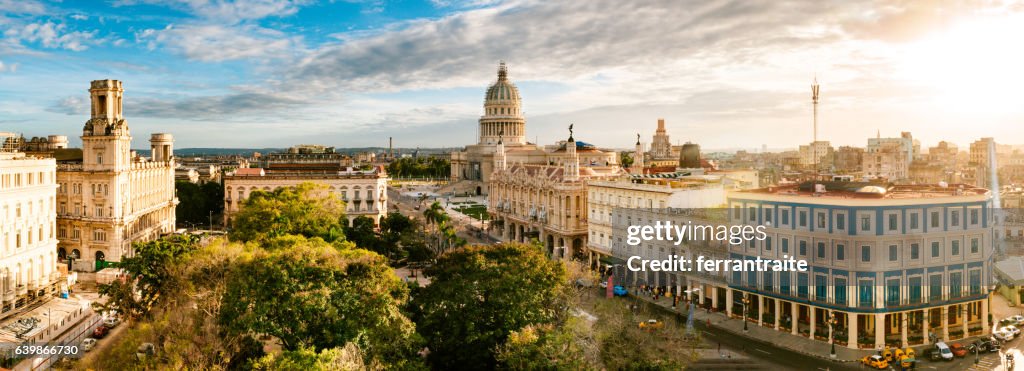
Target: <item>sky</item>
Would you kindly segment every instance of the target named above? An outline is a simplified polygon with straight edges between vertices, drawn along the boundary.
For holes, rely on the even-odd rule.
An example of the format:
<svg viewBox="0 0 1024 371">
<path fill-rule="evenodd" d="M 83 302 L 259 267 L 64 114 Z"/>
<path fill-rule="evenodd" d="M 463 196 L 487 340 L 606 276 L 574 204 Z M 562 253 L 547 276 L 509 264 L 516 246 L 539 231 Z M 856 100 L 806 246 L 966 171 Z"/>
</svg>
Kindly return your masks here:
<svg viewBox="0 0 1024 371">
<path fill-rule="evenodd" d="M 498 61 L 506 61 L 523 98 L 529 140 L 548 145 L 567 136 L 566 126 L 574 122 L 578 139 L 606 147 L 630 148 L 638 131 L 649 144 L 659 118 L 664 118 L 673 143 L 696 142 L 704 148 L 792 148 L 813 140 L 810 87 L 815 78 L 821 86 L 818 138 L 839 145 L 865 146 L 868 136 L 894 137 L 907 130 L 927 148 L 944 139 L 964 146 L 980 137 L 995 137 L 998 143 L 1024 144 L 1024 47 L 1024 4 L 1018 1 L 738 1 L 353 0 L 118 0 L 74 1 L 0 0 L 0 129 L 30 136 L 67 135 L 75 146 L 88 115 L 88 81 L 108 78 L 124 81 L 124 111 L 136 148 L 146 148 L 150 132 L 173 133 L 178 148 L 211 147 L 241 148 L 282 147 L 303 143 L 345 147 L 386 146 L 392 136 L 397 147 L 447 147 L 475 143 L 485 88 L 494 81 Z"/>
</svg>

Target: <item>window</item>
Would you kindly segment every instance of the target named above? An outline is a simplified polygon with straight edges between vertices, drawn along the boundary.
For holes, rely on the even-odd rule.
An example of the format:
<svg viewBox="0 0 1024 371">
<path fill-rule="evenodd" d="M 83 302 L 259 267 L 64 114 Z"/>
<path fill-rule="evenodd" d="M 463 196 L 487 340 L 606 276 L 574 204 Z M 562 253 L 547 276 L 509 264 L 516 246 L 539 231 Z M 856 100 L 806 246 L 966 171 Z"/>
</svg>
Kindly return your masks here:
<svg viewBox="0 0 1024 371">
<path fill-rule="evenodd" d="M 824 213 L 818 213 L 817 216 L 817 228 L 822 229 L 826 228 L 826 217 Z"/>
<path fill-rule="evenodd" d="M 942 299 L 942 274 L 932 274 L 929 279 L 929 301 L 937 301 Z"/>
<path fill-rule="evenodd" d="M 954 210 L 952 211 L 951 212 L 951 218 L 950 222 L 952 226 L 956 227 L 960 225 L 960 215 L 959 210 Z"/>
<path fill-rule="evenodd" d="M 765 209 L 763 212 L 763 218 L 765 222 L 765 224 L 769 224 L 772 223 L 773 210 L 771 209 Z"/>
<path fill-rule="evenodd" d="M 765 250 L 767 251 L 771 251 L 772 247 L 772 239 L 769 235 L 765 240 Z"/>
<path fill-rule="evenodd" d="M 936 212 L 931 212 L 930 220 L 930 224 L 931 228 L 939 228 L 939 212 L 935 211 Z"/>
<path fill-rule="evenodd" d="M 840 260 L 845 260 L 845 246 L 839 243 L 836 247 L 836 259 L 842 261 Z"/>
<path fill-rule="evenodd" d="M 858 281 L 858 290 L 859 294 L 858 301 L 858 306 L 863 307 L 874 307 L 873 298 L 873 294 L 874 288 L 873 281 L 869 279 L 862 279 Z"/>
<path fill-rule="evenodd" d="M 736 205 L 734 208 L 733 218 L 736 219 L 741 219 L 741 211 L 742 213 L 740 206 Z M 619 196 L 620 202 L 621 204 L 621 196 Z"/>
<path fill-rule="evenodd" d="M 834 303 L 842 305 L 847 305 L 847 281 L 845 277 L 836 277 L 833 279 L 835 288 L 834 299 Z"/>
<path fill-rule="evenodd" d="M 920 217 L 918 213 L 911 213 L 910 216 L 910 229 L 918 229 L 919 227 L 919 217 Z"/>
<path fill-rule="evenodd" d="M 952 241 L 951 242 L 951 252 L 952 256 L 959 256 L 960 252 L 959 240 L 954 240 Z"/>
<path fill-rule="evenodd" d="M 845 230 L 845 223 L 846 225 L 845 217 L 846 215 L 842 213 L 836 215 L 836 228 L 839 230 Z"/>
<path fill-rule="evenodd" d="M 825 243 L 823 242 L 818 242 L 817 247 L 817 257 L 820 258 L 824 258 L 825 256 Z"/>
<path fill-rule="evenodd" d="M 787 254 L 789 253 L 789 240 L 786 238 L 782 238 L 782 253 Z"/>
<path fill-rule="evenodd" d="M 898 306 L 900 303 L 900 297 L 899 293 L 900 289 L 900 279 L 887 279 L 886 282 L 886 306 Z"/>
<path fill-rule="evenodd" d="M 97 165 L 98 164 L 102 164 L 103 162 L 103 154 L 101 153 L 97 153 L 96 158 Z"/>
<path fill-rule="evenodd" d="M 889 248 L 889 260 L 892 261 L 896 261 L 898 258 L 898 249 L 897 245 L 890 245 Z"/>
<path fill-rule="evenodd" d="M 789 221 L 790 211 L 788 210 L 782 210 L 781 213 L 781 224 L 784 225 L 789 225 Z"/>
<path fill-rule="evenodd" d="M 797 296 L 801 298 L 807 298 L 809 294 L 808 285 L 808 273 L 798 273 L 798 289 Z"/>
<path fill-rule="evenodd" d="M 106 232 L 103 230 L 94 230 L 93 236 L 93 240 L 96 241 L 106 241 Z"/>
<path fill-rule="evenodd" d="M 950 298 L 958 298 L 962 296 L 962 272 L 953 272 L 949 274 L 950 278 Z"/>
<path fill-rule="evenodd" d="M 909 300 L 910 304 L 920 304 L 922 297 L 922 280 L 920 276 L 917 276 L 908 278 L 909 284 Z"/>
<path fill-rule="evenodd" d="M 808 255 L 807 254 L 807 242 L 802 240 L 800 241 L 799 242 L 799 255 L 804 256 Z"/>
<path fill-rule="evenodd" d="M 789 295 L 790 291 L 790 287 L 791 283 L 790 278 L 790 271 L 779 271 L 780 281 L 780 293 Z"/>
<path fill-rule="evenodd" d="M 940 246 L 939 242 L 932 242 L 931 250 L 932 250 L 931 256 L 932 258 L 936 258 L 940 256 Z"/>
<path fill-rule="evenodd" d="M 979 211 L 976 209 L 972 209 L 970 213 L 970 224 L 975 225 L 979 223 Z"/>
<path fill-rule="evenodd" d="M 749 207 L 748 210 L 748 220 L 751 222 L 756 222 L 757 218 L 757 209 L 754 207 Z"/>
<path fill-rule="evenodd" d="M 971 241 L 971 253 L 974 254 L 979 252 L 979 240 L 976 238 L 972 238 Z"/>
<path fill-rule="evenodd" d="M 862 246 L 861 253 L 863 262 L 870 262 L 871 260 L 871 253 L 870 246 Z"/>
<path fill-rule="evenodd" d="M 828 283 L 826 275 L 815 275 L 815 299 L 823 301 L 827 300 L 827 291 Z"/>
<path fill-rule="evenodd" d="M 897 219 L 898 215 L 896 214 L 889 214 L 888 217 L 888 230 L 891 231 L 896 231 L 898 226 L 898 222 Z"/>
<path fill-rule="evenodd" d="M 971 270 L 969 273 L 969 279 L 970 295 L 977 295 L 981 293 L 981 270 Z"/>
<path fill-rule="evenodd" d="M 861 231 L 870 231 L 871 217 L 868 215 L 864 215 L 860 217 L 861 221 Z"/>
<path fill-rule="evenodd" d="M 77 240 L 81 238 L 81 233 L 80 229 L 76 229 L 78 228 L 72 230 L 72 240 Z"/>
<path fill-rule="evenodd" d="M 771 291 L 773 288 L 773 283 L 772 281 L 774 272 L 768 271 L 764 271 L 763 274 L 762 284 L 761 286 L 762 290 L 767 291 Z"/>
<path fill-rule="evenodd" d="M 919 248 L 919 244 L 915 243 L 914 243 L 912 244 L 911 245 L 911 259 L 914 260 L 919 259 L 920 255 Z"/>
<path fill-rule="evenodd" d="M 807 225 L 807 212 L 805 211 L 800 211 L 799 214 L 799 226 L 802 227 L 806 227 Z"/>
</svg>

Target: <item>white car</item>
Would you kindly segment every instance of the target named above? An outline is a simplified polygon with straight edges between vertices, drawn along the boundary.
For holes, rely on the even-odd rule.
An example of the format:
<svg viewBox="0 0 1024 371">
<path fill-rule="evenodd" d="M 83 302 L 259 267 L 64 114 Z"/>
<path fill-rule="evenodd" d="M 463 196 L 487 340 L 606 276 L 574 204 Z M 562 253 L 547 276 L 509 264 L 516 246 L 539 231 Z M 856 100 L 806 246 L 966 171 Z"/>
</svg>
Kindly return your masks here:
<svg viewBox="0 0 1024 371">
<path fill-rule="evenodd" d="M 953 360 L 954 355 L 948 345 L 943 342 L 939 342 L 935 344 L 935 345 L 939 352 L 943 360 Z"/>
<path fill-rule="evenodd" d="M 1024 315 L 1014 315 L 1003 319 L 1015 325 L 1024 324 Z"/>
<path fill-rule="evenodd" d="M 120 322 L 119 318 L 113 317 L 108 317 L 103 320 L 103 324 L 107 327 L 111 329 L 115 328 Z"/>
<path fill-rule="evenodd" d="M 1016 327 L 1017 326 L 1005 326 L 1001 328 L 1001 330 L 1005 330 L 1011 333 L 1015 337 L 1020 336 L 1021 334 L 1021 330 Z"/>
<path fill-rule="evenodd" d="M 1014 335 L 1012 331 L 1006 330 L 1003 327 L 993 332 L 992 336 L 998 340 L 1003 342 L 1007 342 L 1013 339 Z"/>
<path fill-rule="evenodd" d="M 91 350 L 96 344 L 97 340 L 93 338 L 89 337 L 91 338 L 86 338 L 82 341 L 81 346 L 83 351 L 87 352 Z"/>
</svg>

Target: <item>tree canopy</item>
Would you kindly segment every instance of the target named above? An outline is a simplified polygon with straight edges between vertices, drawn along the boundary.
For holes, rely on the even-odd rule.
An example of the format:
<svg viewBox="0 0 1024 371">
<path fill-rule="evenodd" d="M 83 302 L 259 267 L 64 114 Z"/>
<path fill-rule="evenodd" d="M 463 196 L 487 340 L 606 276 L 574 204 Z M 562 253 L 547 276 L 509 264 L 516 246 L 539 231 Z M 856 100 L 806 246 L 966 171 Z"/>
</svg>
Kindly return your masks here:
<svg viewBox="0 0 1024 371">
<path fill-rule="evenodd" d="M 436 264 L 426 270 L 433 282 L 415 294 L 412 310 L 421 333 L 427 341 L 430 352 L 429 359 L 434 367 L 445 369 L 495 368 L 495 347 L 505 342 L 510 333 L 532 324 L 552 323 L 565 308 L 561 303 L 563 287 L 566 283 L 566 272 L 563 263 L 551 260 L 536 246 L 510 243 L 487 246 L 473 246 L 452 250 L 440 256 Z"/>
<path fill-rule="evenodd" d="M 344 240 L 343 228 L 347 221 L 343 202 L 326 191 L 324 186 L 311 183 L 305 183 L 294 187 L 283 187 L 270 191 L 254 191 L 244 202 L 239 212 L 235 214 L 230 234 L 231 240 L 244 241 L 265 241 L 272 238 L 292 234 L 311 238 L 319 237 L 327 241 Z"/>
<path fill-rule="evenodd" d="M 414 324 L 400 311 L 408 299 L 408 288 L 394 274 L 383 257 L 362 249 L 339 249 L 315 237 L 286 249 L 270 251 L 261 250 L 236 263 L 227 283 L 220 312 L 220 322 L 230 334 L 270 335 L 278 339 L 286 350 L 298 350 L 303 348 L 328 349 L 354 342 L 371 356 L 393 363 L 410 358 L 417 349 Z"/>
<path fill-rule="evenodd" d="M 224 191 L 222 185 L 217 182 L 208 182 L 201 185 L 185 181 L 179 181 L 175 182 L 176 195 L 180 201 L 176 208 L 176 220 L 179 225 L 186 225 L 207 226 L 212 223 L 212 218 L 223 212 L 224 200 Z"/>
</svg>

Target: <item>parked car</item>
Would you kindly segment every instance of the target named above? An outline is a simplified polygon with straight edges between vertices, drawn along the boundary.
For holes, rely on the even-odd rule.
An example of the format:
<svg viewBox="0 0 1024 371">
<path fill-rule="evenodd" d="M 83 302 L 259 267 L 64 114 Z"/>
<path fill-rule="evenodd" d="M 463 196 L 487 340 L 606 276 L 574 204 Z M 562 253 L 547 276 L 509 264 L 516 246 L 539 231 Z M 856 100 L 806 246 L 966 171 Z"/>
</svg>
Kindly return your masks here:
<svg viewBox="0 0 1024 371">
<path fill-rule="evenodd" d="M 102 339 L 108 334 L 109 330 L 106 326 L 102 325 L 93 330 L 92 337 L 96 339 Z"/>
<path fill-rule="evenodd" d="M 915 367 L 916 360 L 915 353 L 914 349 L 909 347 L 905 349 L 905 350 L 899 358 L 899 362 L 900 366 L 904 369 L 911 369 Z"/>
<path fill-rule="evenodd" d="M 935 343 L 935 348 L 938 352 L 941 358 L 946 361 L 951 361 L 954 359 L 954 355 L 951 349 L 946 343 L 942 342 Z"/>
<path fill-rule="evenodd" d="M 943 358 L 941 352 L 935 347 L 925 350 L 925 354 L 926 354 L 930 361 L 939 361 L 943 360 Z"/>
<path fill-rule="evenodd" d="M 103 325 L 111 329 L 115 328 L 116 326 L 120 324 L 120 320 L 116 317 L 108 317 L 103 320 Z"/>
<path fill-rule="evenodd" d="M 620 285 L 617 285 L 613 287 L 613 292 L 614 296 L 625 296 L 629 293 L 628 292 L 624 287 Z"/>
<path fill-rule="evenodd" d="M 960 343 L 953 343 L 949 345 L 951 351 L 954 355 L 956 357 L 965 357 L 968 353 L 968 351 L 966 347 Z"/>
<path fill-rule="evenodd" d="M 861 363 L 871 368 L 880 369 L 888 369 L 888 363 L 886 359 L 879 355 L 870 355 L 872 356 L 867 356 L 861 359 Z"/>
<path fill-rule="evenodd" d="M 1001 349 L 1001 345 L 997 339 L 991 337 L 989 338 L 984 338 L 977 340 L 973 343 L 967 346 L 968 350 L 972 353 L 983 352 L 997 352 Z"/>
<path fill-rule="evenodd" d="M 653 319 L 649 319 L 648 321 L 639 323 L 638 326 L 640 329 L 655 330 L 660 329 L 664 327 L 664 322 Z"/>
<path fill-rule="evenodd" d="M 1013 325 L 1017 325 L 1024 324 L 1024 315 L 1014 315 L 1006 318 L 1005 320 L 1009 322 Z"/>
<path fill-rule="evenodd" d="M 95 338 L 88 337 L 90 338 L 86 338 L 82 341 L 81 346 L 82 350 L 86 352 L 90 351 L 95 345 L 96 345 L 97 341 Z"/>
<path fill-rule="evenodd" d="M 998 330 L 1007 332 L 1011 334 L 1013 338 L 1020 336 L 1021 332 L 1017 327 L 1013 326 L 1003 326 Z"/>
<path fill-rule="evenodd" d="M 1002 342 L 1008 342 L 1014 338 L 1012 331 L 1008 331 L 1001 328 L 993 332 L 992 336 L 996 339 Z"/>
</svg>

